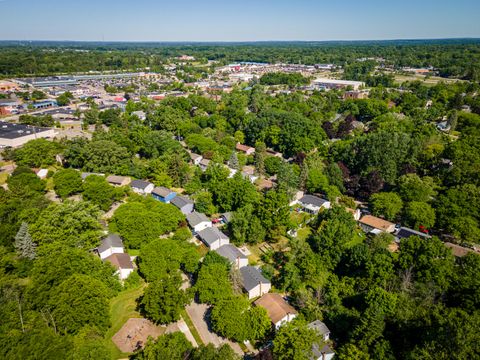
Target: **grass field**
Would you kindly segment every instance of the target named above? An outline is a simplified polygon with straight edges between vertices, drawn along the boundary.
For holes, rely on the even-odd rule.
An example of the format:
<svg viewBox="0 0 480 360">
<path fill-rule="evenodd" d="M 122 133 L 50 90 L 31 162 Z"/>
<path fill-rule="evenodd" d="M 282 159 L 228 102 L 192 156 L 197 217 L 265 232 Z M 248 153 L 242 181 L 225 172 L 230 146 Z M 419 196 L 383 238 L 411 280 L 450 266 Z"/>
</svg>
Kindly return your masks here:
<svg viewBox="0 0 480 360">
<path fill-rule="evenodd" d="M 115 345 L 111 340 L 112 336 L 117 333 L 129 318 L 142 317 L 136 310 L 137 304 L 136 299 L 142 295 L 145 285 L 143 284 L 136 288 L 123 291 L 110 301 L 110 316 L 112 324 L 106 335 L 107 341 L 112 354 L 112 359 L 128 358 L 128 354 L 123 354 Z"/>
<path fill-rule="evenodd" d="M 395 82 L 399 84 L 400 84 L 407 81 L 421 81 L 427 86 L 433 86 L 440 82 L 451 83 L 453 83 L 462 80 L 456 79 L 451 79 L 432 76 L 430 77 L 426 77 L 422 75 L 404 75 L 396 74 L 395 77 Z"/>
</svg>

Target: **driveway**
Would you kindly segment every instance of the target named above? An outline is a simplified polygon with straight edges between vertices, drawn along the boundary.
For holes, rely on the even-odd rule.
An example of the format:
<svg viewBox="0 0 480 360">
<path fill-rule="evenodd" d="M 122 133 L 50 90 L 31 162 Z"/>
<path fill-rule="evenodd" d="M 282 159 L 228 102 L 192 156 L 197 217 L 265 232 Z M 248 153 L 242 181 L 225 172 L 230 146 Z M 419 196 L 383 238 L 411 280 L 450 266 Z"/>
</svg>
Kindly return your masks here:
<svg viewBox="0 0 480 360">
<path fill-rule="evenodd" d="M 213 344 L 215 347 L 219 347 L 224 344 L 230 345 L 235 352 L 240 356 L 244 356 L 244 353 L 238 344 L 230 341 L 230 340 L 221 337 L 211 331 L 205 319 L 209 306 L 205 304 L 200 304 L 193 302 L 185 308 L 199 334 L 202 341 L 205 345 L 209 344 Z"/>
</svg>

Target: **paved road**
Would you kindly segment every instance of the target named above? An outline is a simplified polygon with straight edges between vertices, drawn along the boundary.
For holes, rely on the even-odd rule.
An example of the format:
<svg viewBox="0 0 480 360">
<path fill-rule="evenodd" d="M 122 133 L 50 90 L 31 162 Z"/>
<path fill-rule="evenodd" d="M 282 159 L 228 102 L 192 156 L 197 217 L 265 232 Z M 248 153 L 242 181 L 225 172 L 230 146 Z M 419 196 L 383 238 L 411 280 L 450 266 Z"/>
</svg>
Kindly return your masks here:
<svg viewBox="0 0 480 360">
<path fill-rule="evenodd" d="M 199 334 L 202 341 L 205 345 L 212 343 L 215 347 L 219 347 L 224 344 L 230 345 L 235 352 L 241 356 L 245 355 L 244 353 L 238 344 L 221 337 L 211 331 L 210 330 L 206 321 L 205 320 L 205 315 L 208 309 L 208 305 L 202 304 L 198 304 L 193 302 L 185 308 Z"/>
</svg>

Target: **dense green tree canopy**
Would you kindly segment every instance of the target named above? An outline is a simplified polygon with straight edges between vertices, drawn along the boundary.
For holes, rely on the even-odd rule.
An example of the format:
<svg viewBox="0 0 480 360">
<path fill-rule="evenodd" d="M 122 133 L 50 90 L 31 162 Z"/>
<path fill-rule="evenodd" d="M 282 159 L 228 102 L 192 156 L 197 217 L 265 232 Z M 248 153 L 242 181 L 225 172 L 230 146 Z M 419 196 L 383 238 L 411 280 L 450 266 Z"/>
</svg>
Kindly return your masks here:
<svg viewBox="0 0 480 360">
<path fill-rule="evenodd" d="M 126 245 L 132 248 L 139 248 L 144 244 L 146 244 L 162 235 L 175 230 L 178 226 L 180 221 L 184 220 L 184 216 L 177 208 L 172 205 L 163 203 L 152 198 L 140 198 L 121 205 L 115 212 L 110 224 L 112 231 L 119 233 L 125 241 Z"/>
</svg>

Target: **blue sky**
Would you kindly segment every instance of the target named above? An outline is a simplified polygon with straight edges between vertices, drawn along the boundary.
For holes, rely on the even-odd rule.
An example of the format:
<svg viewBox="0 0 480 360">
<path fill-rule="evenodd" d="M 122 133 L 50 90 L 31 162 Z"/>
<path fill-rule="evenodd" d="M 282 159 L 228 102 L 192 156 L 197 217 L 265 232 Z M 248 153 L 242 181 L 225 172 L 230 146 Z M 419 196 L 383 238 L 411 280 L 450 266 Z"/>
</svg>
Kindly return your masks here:
<svg viewBox="0 0 480 360">
<path fill-rule="evenodd" d="M 222 0 L 5 0 L 0 0 L 0 40 L 60 40 L 121 41 L 251 41 L 274 40 L 345 40 L 480 37 L 480 0 L 457 0 L 453 1 L 439 0 L 336 0 L 238 0 L 234 1 Z"/>
</svg>

